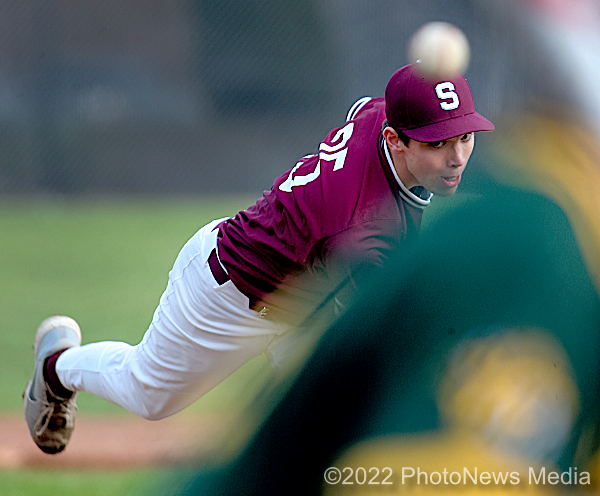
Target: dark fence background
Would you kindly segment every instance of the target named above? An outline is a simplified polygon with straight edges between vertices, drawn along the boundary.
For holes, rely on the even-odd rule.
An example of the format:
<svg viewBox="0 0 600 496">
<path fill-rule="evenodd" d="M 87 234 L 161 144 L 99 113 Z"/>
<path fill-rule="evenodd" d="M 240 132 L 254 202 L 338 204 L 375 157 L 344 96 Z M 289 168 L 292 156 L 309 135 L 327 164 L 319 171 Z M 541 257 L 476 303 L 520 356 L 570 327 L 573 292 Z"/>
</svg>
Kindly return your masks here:
<svg viewBox="0 0 600 496">
<path fill-rule="evenodd" d="M 391 73 L 406 62 L 406 40 L 424 22 L 444 19 L 464 29 L 473 46 L 472 62 L 466 74 L 473 89 L 478 109 L 492 118 L 507 110 L 546 96 L 569 100 L 569 87 L 550 52 L 538 38 L 520 2 L 511 0 L 174 0 L 0 0 L 0 196 L 23 194 L 183 194 L 261 191 L 302 156 L 313 151 L 329 129 L 341 124 L 350 105 L 362 95 L 380 96 Z"/>
</svg>

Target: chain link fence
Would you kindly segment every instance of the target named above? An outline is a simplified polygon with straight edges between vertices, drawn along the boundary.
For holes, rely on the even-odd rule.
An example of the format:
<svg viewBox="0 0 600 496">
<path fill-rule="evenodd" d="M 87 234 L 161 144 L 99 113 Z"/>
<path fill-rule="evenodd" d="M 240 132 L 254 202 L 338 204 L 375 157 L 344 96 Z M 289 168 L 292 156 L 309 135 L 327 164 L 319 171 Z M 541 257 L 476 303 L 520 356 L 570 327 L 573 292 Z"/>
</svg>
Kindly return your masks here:
<svg viewBox="0 0 600 496">
<path fill-rule="evenodd" d="M 364 95 L 380 96 L 391 73 L 406 62 L 406 39 L 425 21 L 450 20 L 465 30 L 473 46 L 473 59 L 468 74 L 479 109 L 492 117 L 526 94 L 559 93 L 560 77 L 551 77 L 552 66 L 538 50 L 526 26 L 519 26 L 516 2 L 500 0 L 426 0 L 416 3 L 405 0 L 93 0 L 5 0 L 0 3 L 0 195 L 181 194 L 232 192 L 259 192 L 270 187 L 272 180 L 317 146 L 328 130 L 340 124 L 352 102 Z M 525 57 L 522 46 L 530 47 Z"/>
</svg>

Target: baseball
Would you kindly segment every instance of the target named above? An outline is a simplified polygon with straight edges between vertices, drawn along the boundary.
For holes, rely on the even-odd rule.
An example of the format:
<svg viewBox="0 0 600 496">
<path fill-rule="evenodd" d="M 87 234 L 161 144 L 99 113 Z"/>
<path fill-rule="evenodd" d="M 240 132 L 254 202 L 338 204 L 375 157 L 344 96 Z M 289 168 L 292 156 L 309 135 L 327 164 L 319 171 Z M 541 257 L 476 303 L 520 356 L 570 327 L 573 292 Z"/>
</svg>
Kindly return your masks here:
<svg viewBox="0 0 600 496">
<path fill-rule="evenodd" d="M 424 25 L 415 32 L 409 42 L 408 49 L 409 63 L 420 61 L 420 67 L 425 74 L 434 77 L 438 77 L 456 73 L 464 73 L 470 62 L 470 45 L 464 32 L 454 25 L 446 22 L 431 22 Z"/>
</svg>

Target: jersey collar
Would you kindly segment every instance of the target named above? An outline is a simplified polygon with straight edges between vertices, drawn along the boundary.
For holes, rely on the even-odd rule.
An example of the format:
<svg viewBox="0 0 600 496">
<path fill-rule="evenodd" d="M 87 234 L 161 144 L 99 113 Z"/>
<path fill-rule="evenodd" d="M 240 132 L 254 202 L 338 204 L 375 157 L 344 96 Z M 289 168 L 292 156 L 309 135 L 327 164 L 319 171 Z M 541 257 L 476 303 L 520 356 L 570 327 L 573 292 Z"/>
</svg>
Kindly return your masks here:
<svg viewBox="0 0 600 496">
<path fill-rule="evenodd" d="M 398 175 L 393 163 L 387 144 L 384 138 L 382 138 L 382 147 L 384 151 L 386 159 L 392 173 L 400 188 L 400 196 L 406 201 L 415 207 L 423 209 L 429 204 L 433 194 L 424 188 L 419 186 L 414 188 L 411 190 L 405 186 Z"/>
</svg>

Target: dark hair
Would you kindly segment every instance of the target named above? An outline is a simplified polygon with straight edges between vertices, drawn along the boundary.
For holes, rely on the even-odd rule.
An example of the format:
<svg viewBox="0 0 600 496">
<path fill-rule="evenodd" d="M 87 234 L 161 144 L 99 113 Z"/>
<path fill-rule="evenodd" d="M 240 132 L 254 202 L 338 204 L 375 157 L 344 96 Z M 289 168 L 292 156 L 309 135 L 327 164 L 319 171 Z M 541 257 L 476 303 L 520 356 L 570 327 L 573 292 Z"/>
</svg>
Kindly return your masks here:
<svg viewBox="0 0 600 496">
<path fill-rule="evenodd" d="M 403 142 L 405 146 L 408 146 L 408 144 L 411 138 L 410 138 L 404 133 L 402 131 L 397 129 L 393 127 L 388 124 L 387 120 L 384 120 L 382 127 L 382 130 L 386 128 L 387 127 L 391 127 L 398 135 L 399 139 Z"/>
</svg>

